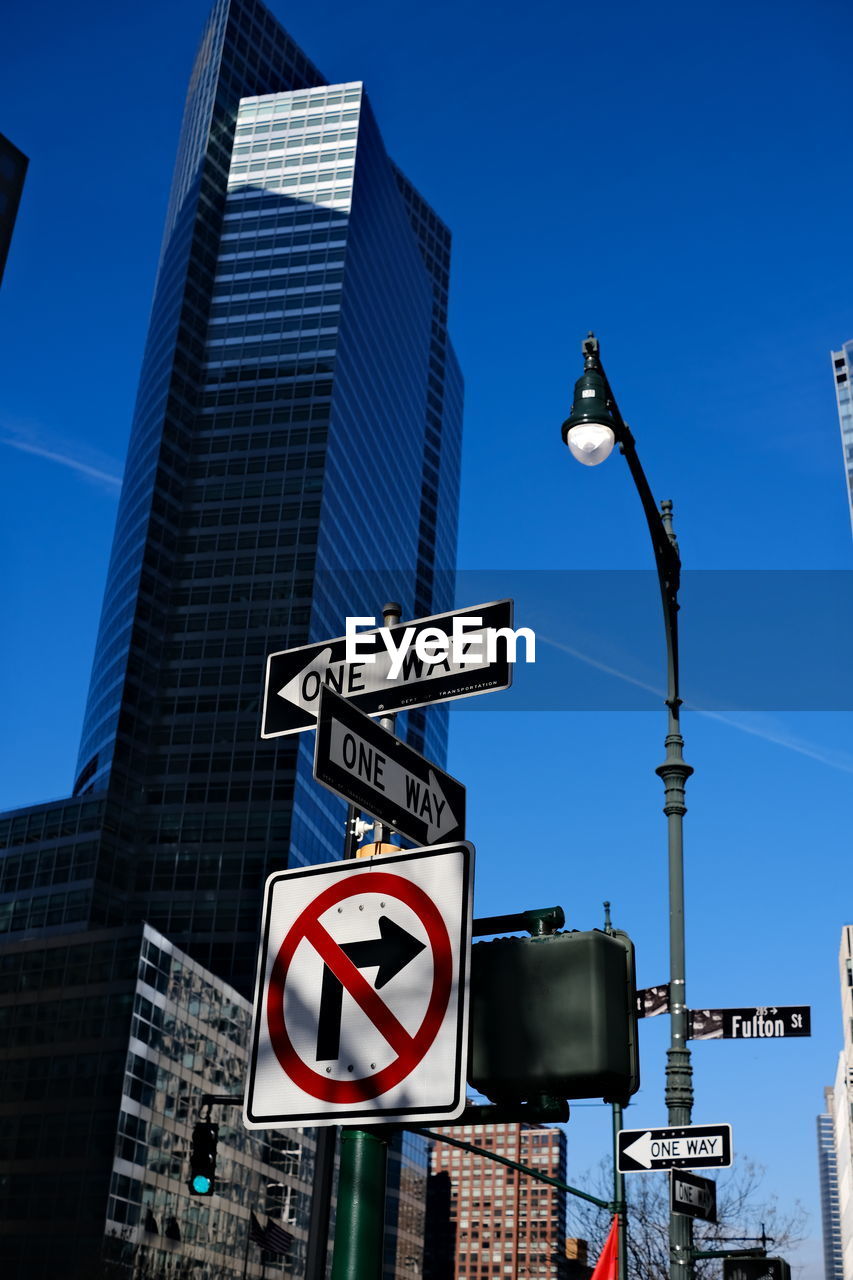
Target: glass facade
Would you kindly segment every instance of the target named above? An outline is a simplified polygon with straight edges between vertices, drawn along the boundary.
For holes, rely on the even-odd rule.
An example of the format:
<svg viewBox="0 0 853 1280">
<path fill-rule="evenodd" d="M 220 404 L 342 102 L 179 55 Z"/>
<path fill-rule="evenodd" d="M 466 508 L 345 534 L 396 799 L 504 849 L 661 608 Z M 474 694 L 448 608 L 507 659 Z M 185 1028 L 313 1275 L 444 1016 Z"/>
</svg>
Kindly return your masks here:
<svg viewBox="0 0 853 1280">
<path fill-rule="evenodd" d="M 838 1174 L 835 1145 L 834 1122 L 834 1091 L 828 1087 L 824 1092 L 826 1105 L 824 1113 L 817 1117 L 818 1168 L 821 1208 L 825 1280 L 844 1280 L 839 1199 Z"/>
<path fill-rule="evenodd" d="M 312 781 L 310 737 L 260 741 L 259 704 L 266 653 L 342 633 L 346 614 L 378 614 L 387 599 L 399 599 L 408 618 L 452 607 L 461 435 L 461 376 L 446 330 L 450 243 L 447 229 L 388 157 L 362 84 L 328 85 L 267 11 L 252 0 L 217 0 L 193 69 L 165 231 L 80 749 L 74 798 L 110 807 L 112 831 L 89 831 L 88 861 L 74 883 L 76 920 L 104 923 L 146 919 L 247 995 L 253 984 L 261 886 L 270 870 L 340 857 L 344 806 Z M 441 765 L 445 756 L 447 713 L 441 706 L 400 716 L 397 731 Z M 41 882 L 32 918 L 16 903 L 9 927 L 70 920 Z M 10 839 L 10 857 L 34 857 Z M 16 831 L 24 815 L 9 815 Z"/>
<path fill-rule="evenodd" d="M 841 350 L 831 352 L 840 427 L 845 471 L 847 480 L 848 500 L 852 523 L 853 521 L 853 403 L 851 403 L 851 386 L 853 386 L 853 340 L 844 343 Z"/>
<path fill-rule="evenodd" d="M 303 1275 L 314 1146 L 312 1131 L 247 1132 L 242 1125 L 239 1106 L 214 1108 L 219 1127 L 217 1182 L 223 1193 L 209 1199 L 190 1197 L 185 1183 L 190 1135 L 205 1092 L 241 1097 L 251 1016 L 249 1003 L 147 926 L 80 933 L 5 949 L 0 960 L 0 1072 L 4 1115 L 0 1119 L 0 1245 L 5 1275 L 41 1278 L 60 1274 L 83 1278 L 179 1275 L 230 1277 L 261 1276 L 264 1256 L 247 1238 L 250 1211 L 283 1221 L 295 1242 L 286 1262 L 289 1275 Z"/>
<path fill-rule="evenodd" d="M 387 600 L 400 600 L 406 618 L 445 611 L 453 606 L 463 381 L 446 329 L 451 242 L 447 228 L 388 156 L 363 84 L 330 85 L 258 0 L 215 0 L 191 74 L 145 349 L 72 797 L 0 816 L 0 961 L 80 930 L 138 928 L 143 920 L 243 998 L 252 994 L 265 876 L 281 868 L 341 857 L 345 805 L 312 781 L 313 736 L 260 741 L 260 702 L 266 653 L 341 634 L 347 614 L 378 614 Z M 80 1158 L 92 1163 L 85 1184 L 90 1221 L 111 1194 L 109 1229 L 120 1252 L 148 1213 L 173 1218 L 169 1186 L 123 1167 L 111 1187 L 103 1162 L 108 1124 L 103 1116 L 83 1137 Z M 447 708 L 418 709 L 398 717 L 397 732 L 441 765 L 446 754 Z M 392 1158 L 392 1211 L 422 1194 L 423 1145 L 399 1140 Z M 177 1135 L 160 1121 L 146 1131 L 173 1178 Z M 120 1117 L 119 1086 L 104 1091 L 114 1135 L 146 1145 Z M 37 1041 L 18 1052 L 16 1072 L 40 1080 Z M 239 1245 L 241 1196 L 217 1238 Z M 20 1188 L 20 1141 L 0 1173 Z M 417 1255 L 415 1220 L 404 1227 L 408 1260 Z M 388 1245 L 401 1275 L 413 1275 L 397 1244 Z M 0 1125 L 18 1120 L 0 1093 Z M 138 1044 L 161 1043 L 154 1022 Z M 56 1105 L 73 1125 L 71 1101 Z"/>
</svg>

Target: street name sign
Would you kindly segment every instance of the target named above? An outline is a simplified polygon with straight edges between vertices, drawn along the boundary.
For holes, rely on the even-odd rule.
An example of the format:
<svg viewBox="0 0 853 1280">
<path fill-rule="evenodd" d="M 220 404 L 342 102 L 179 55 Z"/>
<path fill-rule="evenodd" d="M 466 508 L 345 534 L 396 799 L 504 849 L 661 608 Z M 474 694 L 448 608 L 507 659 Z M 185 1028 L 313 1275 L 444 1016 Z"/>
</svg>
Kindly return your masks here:
<svg viewBox="0 0 853 1280">
<path fill-rule="evenodd" d="M 626 1130 L 618 1132 L 618 1171 L 625 1172 L 729 1166 L 732 1162 L 731 1126 L 727 1124 L 719 1124 L 652 1129 Z"/>
<path fill-rule="evenodd" d="M 266 883 L 244 1119 L 248 1129 L 359 1123 L 450 1121 L 465 1109 L 468 1029 L 468 1001 L 474 849 L 469 843 L 457 842 L 419 850 L 274 873 Z"/>
<path fill-rule="evenodd" d="M 350 702 L 326 688 L 321 689 L 314 761 L 314 776 L 316 780 L 394 830 L 423 845 L 463 839 L 465 834 L 465 787 L 408 745 L 371 719 Z"/>
<path fill-rule="evenodd" d="M 347 637 L 270 654 L 267 660 L 261 738 L 275 738 L 316 727 L 320 692 L 325 685 L 352 702 L 368 715 L 377 715 L 508 688 L 513 680 L 508 641 L 497 635 L 494 658 L 488 656 L 488 641 L 496 632 L 512 628 L 513 602 L 507 599 L 401 624 L 357 633 L 359 651 L 375 660 L 371 662 L 362 657 L 356 662 L 346 662 Z M 465 634 L 464 654 L 471 660 L 459 661 L 450 653 L 440 661 L 426 662 L 414 650 L 420 633 L 430 630 L 452 638 L 454 619 L 479 618 L 482 626 Z M 409 643 L 396 675 L 392 675 L 393 659 L 380 634 L 384 631 L 400 647 L 409 631 Z"/>
<path fill-rule="evenodd" d="M 690 1011 L 690 1038 L 695 1040 L 717 1038 L 738 1039 L 810 1037 L 810 1006 L 790 1006 L 786 1007 L 760 1007 L 694 1010 Z"/>
<path fill-rule="evenodd" d="M 716 1208 L 716 1184 L 713 1180 L 681 1170 L 673 1169 L 670 1173 L 671 1211 L 712 1223 L 717 1223 Z"/>
</svg>

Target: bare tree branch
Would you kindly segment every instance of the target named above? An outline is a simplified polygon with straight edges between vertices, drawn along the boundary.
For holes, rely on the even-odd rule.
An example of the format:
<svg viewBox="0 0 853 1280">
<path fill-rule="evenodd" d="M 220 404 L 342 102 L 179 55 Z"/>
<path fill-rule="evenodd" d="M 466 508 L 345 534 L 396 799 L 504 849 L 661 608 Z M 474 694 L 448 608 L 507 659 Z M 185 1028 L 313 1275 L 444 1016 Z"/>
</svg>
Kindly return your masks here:
<svg viewBox="0 0 853 1280">
<path fill-rule="evenodd" d="M 805 1237 L 808 1215 L 798 1200 L 789 1208 L 781 1207 L 775 1194 L 763 1192 L 764 1167 L 747 1158 L 740 1158 L 733 1167 L 717 1176 L 717 1224 L 694 1221 L 694 1241 L 697 1248 L 706 1249 L 750 1247 L 766 1230 L 769 1254 L 782 1256 Z M 628 1205 L 628 1274 L 631 1280 L 668 1280 L 670 1271 L 669 1242 L 669 1176 L 661 1173 L 625 1175 Z M 594 1260 L 603 1248 L 611 1219 L 608 1213 L 579 1200 L 570 1200 L 569 1217 L 571 1225 L 569 1234 L 588 1239 L 590 1258 Z M 603 1159 L 580 1183 L 605 1198 L 610 1198 L 612 1185 L 612 1162 Z M 720 1261 L 699 1259 L 695 1265 L 696 1280 L 718 1280 Z"/>
</svg>

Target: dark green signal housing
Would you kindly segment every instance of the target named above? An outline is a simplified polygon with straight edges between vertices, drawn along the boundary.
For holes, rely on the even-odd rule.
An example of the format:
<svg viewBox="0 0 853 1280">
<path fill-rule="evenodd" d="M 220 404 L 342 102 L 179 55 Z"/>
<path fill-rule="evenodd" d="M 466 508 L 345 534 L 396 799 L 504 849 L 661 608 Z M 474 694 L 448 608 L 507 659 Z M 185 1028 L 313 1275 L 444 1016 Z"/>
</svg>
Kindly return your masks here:
<svg viewBox="0 0 853 1280">
<path fill-rule="evenodd" d="M 472 946 L 471 974 L 469 1083 L 495 1103 L 517 1103 L 546 1095 L 569 1099 L 599 1098 L 624 1104 L 639 1088 L 634 945 L 625 933 L 593 930 L 559 933 L 531 938 L 502 938 Z"/>
</svg>

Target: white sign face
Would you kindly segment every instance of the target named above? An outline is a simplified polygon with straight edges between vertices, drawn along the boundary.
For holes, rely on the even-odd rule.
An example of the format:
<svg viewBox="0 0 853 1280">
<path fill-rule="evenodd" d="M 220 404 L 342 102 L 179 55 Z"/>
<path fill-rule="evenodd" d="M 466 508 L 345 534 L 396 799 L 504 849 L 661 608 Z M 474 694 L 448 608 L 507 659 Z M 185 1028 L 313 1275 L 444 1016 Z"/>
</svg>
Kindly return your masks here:
<svg viewBox="0 0 853 1280">
<path fill-rule="evenodd" d="M 617 1141 L 618 1149 L 617 1166 L 620 1172 L 648 1171 L 671 1169 L 731 1166 L 732 1160 L 731 1126 L 727 1124 L 714 1125 L 696 1125 L 646 1130 L 623 1130 L 618 1133 Z"/>
<path fill-rule="evenodd" d="M 256 986 L 252 1046 L 243 1119 L 250 1129 L 362 1122 L 452 1120 L 464 1110 L 468 1042 L 468 996 L 474 849 L 462 842 L 411 852 L 322 865 L 271 875 L 266 884 L 263 937 Z"/>
</svg>

